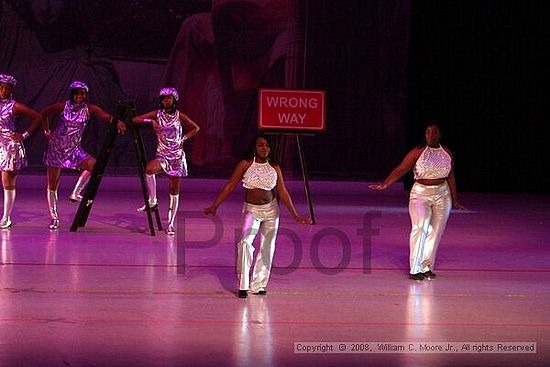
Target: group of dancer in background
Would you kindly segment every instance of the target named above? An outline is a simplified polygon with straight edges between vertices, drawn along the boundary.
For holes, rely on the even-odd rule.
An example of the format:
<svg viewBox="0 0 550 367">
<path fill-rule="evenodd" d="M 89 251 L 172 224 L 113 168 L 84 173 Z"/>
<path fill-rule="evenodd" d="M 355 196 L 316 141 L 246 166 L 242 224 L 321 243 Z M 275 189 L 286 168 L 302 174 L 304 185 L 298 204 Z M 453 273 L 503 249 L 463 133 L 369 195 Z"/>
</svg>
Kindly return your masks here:
<svg viewBox="0 0 550 367">
<path fill-rule="evenodd" d="M 68 199 L 73 202 L 82 200 L 82 191 L 88 182 L 96 160 L 82 149 L 81 142 L 85 126 L 93 115 L 102 121 L 112 122 L 114 117 L 86 100 L 90 89 L 86 83 L 74 81 L 69 85 L 70 93 L 69 99 L 46 107 L 39 113 L 13 100 L 12 94 L 17 82 L 13 76 L 0 74 L 0 126 L 1 130 L 0 151 L 0 167 L 4 189 L 4 215 L 1 222 L 1 228 L 8 228 L 13 224 L 10 217 L 15 197 L 15 179 L 18 170 L 27 165 L 24 148 L 22 142 L 42 124 L 49 145 L 44 156 L 44 163 L 47 168 L 47 201 L 51 220 L 48 228 L 54 230 L 59 228 L 59 215 L 57 210 L 58 190 L 62 169 L 67 168 L 82 171 Z M 259 134 L 251 144 L 244 159 L 239 162 L 228 182 L 210 207 L 203 210 L 206 215 L 215 215 L 217 209 L 242 179 L 245 192 L 245 201 L 243 207 L 243 224 L 241 240 L 237 243 L 238 249 L 239 298 L 247 298 L 248 291 L 260 295 L 265 294 L 271 270 L 279 221 L 279 211 L 277 197 L 281 199 L 294 219 L 299 223 L 309 224 L 312 220 L 299 215 L 285 186 L 280 167 L 274 162 L 269 136 Z M 163 171 L 169 176 L 169 202 L 167 235 L 175 235 L 174 224 L 179 202 L 180 178 L 188 175 L 188 171 L 183 143 L 199 133 L 199 126 L 187 116 L 177 109 L 178 93 L 175 88 L 162 88 L 159 93 L 159 109 L 132 118 L 133 123 L 150 123 L 157 135 L 157 153 L 155 158 L 148 162 L 146 169 L 146 182 L 148 193 L 148 203 L 137 210 L 142 212 L 156 208 L 158 204 L 155 175 Z M 15 119 L 22 115 L 31 119 L 31 123 L 23 133 L 16 132 Z M 249 280 L 254 254 L 253 242 L 258 232 L 261 233 L 260 247 L 252 272 L 252 281 Z M 124 122 L 116 120 L 118 132 L 124 135 L 126 128 Z M 57 116 L 55 131 L 50 131 L 50 120 Z"/>
<path fill-rule="evenodd" d="M 58 198 L 58 190 L 62 169 L 67 168 L 81 171 L 75 186 L 69 197 L 70 202 L 82 201 L 82 193 L 88 182 L 96 162 L 94 158 L 83 149 L 81 144 L 84 129 L 93 116 L 104 122 L 112 122 L 115 118 L 100 107 L 88 102 L 89 86 L 82 81 L 73 81 L 69 87 L 70 92 L 68 101 L 55 103 L 44 108 L 40 113 L 14 100 L 12 95 L 18 81 L 12 76 L 0 73 L 0 168 L 4 193 L 4 211 L 0 224 L 0 228 L 8 228 L 12 226 L 11 214 L 13 209 L 16 193 L 15 186 L 17 172 L 28 165 L 23 143 L 41 124 L 48 144 L 44 157 L 44 164 L 47 169 L 47 200 L 50 217 L 49 229 L 59 229 Z M 168 216 L 167 234 L 171 235 L 175 234 L 174 223 L 178 205 L 180 178 L 187 176 L 187 167 L 183 143 L 197 134 L 199 130 L 199 126 L 176 108 L 178 97 L 177 91 L 173 88 L 162 88 L 159 94 L 160 102 L 160 109 L 132 119 L 136 123 L 151 123 L 157 136 L 157 155 L 147 166 L 147 186 L 152 207 L 156 206 L 156 189 L 155 174 L 165 171 L 169 177 L 170 202 Z M 15 122 L 21 116 L 29 118 L 32 123 L 21 133 L 16 130 Z M 126 130 L 126 123 L 116 120 L 118 132 L 123 135 Z M 51 132 L 49 124 L 55 120 L 55 129 Z M 187 132 L 182 131 L 184 126 Z"/>
</svg>

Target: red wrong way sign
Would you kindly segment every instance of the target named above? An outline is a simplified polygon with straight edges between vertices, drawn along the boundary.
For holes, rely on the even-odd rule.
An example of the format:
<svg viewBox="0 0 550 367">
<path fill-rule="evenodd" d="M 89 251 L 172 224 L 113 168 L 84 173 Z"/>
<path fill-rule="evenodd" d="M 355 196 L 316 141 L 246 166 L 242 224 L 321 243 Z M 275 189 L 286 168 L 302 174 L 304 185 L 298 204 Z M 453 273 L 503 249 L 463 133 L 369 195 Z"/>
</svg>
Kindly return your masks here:
<svg viewBox="0 0 550 367">
<path fill-rule="evenodd" d="M 271 89 L 260 89 L 259 98 L 259 129 L 265 129 L 303 131 L 323 131 L 325 128 L 325 92 L 318 90 Z"/>
</svg>

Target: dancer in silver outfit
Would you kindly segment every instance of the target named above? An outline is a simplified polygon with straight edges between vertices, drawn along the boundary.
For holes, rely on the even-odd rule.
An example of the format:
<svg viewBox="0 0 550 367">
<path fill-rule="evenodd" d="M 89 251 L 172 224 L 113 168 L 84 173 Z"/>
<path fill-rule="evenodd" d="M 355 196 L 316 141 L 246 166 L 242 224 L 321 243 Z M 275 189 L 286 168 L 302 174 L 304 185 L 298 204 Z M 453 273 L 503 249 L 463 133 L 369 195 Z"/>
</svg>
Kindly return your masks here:
<svg viewBox="0 0 550 367">
<path fill-rule="evenodd" d="M 0 221 L 0 229 L 8 228 L 12 226 L 11 213 L 13 208 L 16 195 L 16 179 L 18 170 L 27 166 L 27 161 L 23 141 L 40 125 L 40 117 L 39 113 L 16 101 L 12 98 L 12 94 L 17 82 L 13 76 L 4 74 L 0 74 L 0 167 L 4 197 L 3 215 Z M 20 116 L 24 116 L 31 119 L 31 123 L 25 131 L 21 133 L 16 131 L 16 121 Z"/>
<path fill-rule="evenodd" d="M 410 278 L 416 280 L 431 279 L 435 278 L 434 268 L 436 253 L 452 207 L 462 210 L 466 209 L 458 200 L 455 177 L 453 168 L 454 164 L 451 152 L 440 144 L 441 133 L 438 123 L 435 121 L 431 121 L 425 125 L 425 134 L 426 146 L 417 147 L 411 150 L 400 163 L 381 184 L 369 185 L 372 190 L 384 190 L 413 168 L 415 182 L 410 192 L 409 211 L 411 221 L 410 246 Z"/>
<path fill-rule="evenodd" d="M 182 112 L 178 111 L 176 106 L 179 96 L 176 88 L 164 88 L 159 91 L 160 109 L 133 118 L 133 123 L 151 123 L 157 135 L 157 145 L 156 158 L 148 162 L 146 169 L 146 182 L 149 196 L 148 203 L 150 208 L 142 207 L 138 208 L 139 213 L 155 208 L 158 204 L 156 192 L 156 174 L 163 171 L 168 175 L 169 183 L 169 203 L 167 235 L 175 235 L 175 220 L 179 203 L 180 179 L 188 175 L 186 159 L 183 143 L 197 134 L 199 130 L 199 126 Z M 187 132 L 184 133 L 183 125 Z"/>
<path fill-rule="evenodd" d="M 239 286 L 238 297 L 246 298 L 249 290 L 252 294 L 265 295 L 270 274 L 279 222 L 279 208 L 274 194 L 274 190 L 286 206 L 289 212 L 298 223 L 310 224 L 312 219 L 301 217 L 297 212 L 283 181 L 282 173 L 279 166 L 273 163 L 270 143 L 266 135 L 258 135 L 253 141 L 246 157 L 238 163 L 230 179 L 219 194 L 211 206 L 202 211 L 207 215 L 216 215 L 217 209 L 221 204 L 233 191 L 241 179 L 245 192 L 245 201 L 243 205 L 242 230 L 241 240 L 237 244 L 238 251 L 237 268 L 239 279 Z M 259 230 L 261 234 L 260 248 L 254 266 L 251 283 L 249 284 L 250 270 L 254 256 L 254 249 L 253 242 Z"/>
<path fill-rule="evenodd" d="M 41 113 L 43 121 L 44 133 L 49 142 L 44 157 L 44 163 L 47 168 L 48 183 L 47 188 L 47 198 L 50 220 L 49 229 L 55 229 L 59 228 L 59 218 L 57 210 L 57 192 L 63 167 L 82 171 L 75 186 L 69 197 L 70 202 L 79 201 L 83 198 L 81 194 L 88 182 L 96 160 L 81 148 L 82 135 L 87 123 L 94 116 L 103 121 L 110 122 L 114 117 L 107 113 L 98 106 L 87 102 L 87 96 L 89 92 L 88 84 L 78 81 L 73 81 L 70 85 L 70 98 L 66 101 L 53 104 L 45 108 Z M 58 115 L 54 132 L 50 131 L 49 118 Z M 125 133 L 126 125 L 121 121 L 117 119 L 117 126 L 119 133 Z"/>
</svg>

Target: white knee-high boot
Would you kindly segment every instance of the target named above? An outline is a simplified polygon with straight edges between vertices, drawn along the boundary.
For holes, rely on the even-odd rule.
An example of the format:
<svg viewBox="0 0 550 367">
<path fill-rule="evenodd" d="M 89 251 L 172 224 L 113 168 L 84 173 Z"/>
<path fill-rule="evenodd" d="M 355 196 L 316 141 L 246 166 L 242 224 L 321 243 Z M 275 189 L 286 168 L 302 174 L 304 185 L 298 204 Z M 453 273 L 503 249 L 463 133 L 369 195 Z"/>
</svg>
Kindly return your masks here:
<svg viewBox="0 0 550 367">
<path fill-rule="evenodd" d="M 146 186 L 148 191 L 148 200 L 149 206 L 150 208 L 154 208 L 157 204 L 156 181 L 156 175 L 154 174 L 146 174 L 145 177 Z M 145 205 L 137 209 L 138 212 L 144 212 L 146 209 Z"/>
<path fill-rule="evenodd" d="M 49 229 L 57 229 L 59 226 L 59 219 L 57 209 L 57 200 L 58 202 L 57 190 L 51 190 L 47 189 L 47 195 L 48 207 L 51 220 L 49 225 Z"/>
<path fill-rule="evenodd" d="M 80 201 L 82 200 L 82 196 L 81 194 L 83 190 L 86 186 L 89 180 L 91 175 L 91 171 L 84 170 L 80 175 L 74 188 L 72 192 L 69 197 L 69 201 L 74 202 Z"/>
<path fill-rule="evenodd" d="M 170 198 L 169 204 L 168 219 L 168 226 L 166 232 L 169 235 L 173 235 L 175 234 L 175 230 L 174 223 L 177 212 L 177 211 L 179 204 L 179 194 L 173 195 L 174 194 L 169 194 Z"/>
<path fill-rule="evenodd" d="M 13 207 L 16 195 L 16 189 L 10 190 L 4 189 L 4 211 L 3 216 L 0 222 L 0 227 L 2 229 L 11 227 L 12 223 L 11 218 L 11 214 Z"/>
</svg>

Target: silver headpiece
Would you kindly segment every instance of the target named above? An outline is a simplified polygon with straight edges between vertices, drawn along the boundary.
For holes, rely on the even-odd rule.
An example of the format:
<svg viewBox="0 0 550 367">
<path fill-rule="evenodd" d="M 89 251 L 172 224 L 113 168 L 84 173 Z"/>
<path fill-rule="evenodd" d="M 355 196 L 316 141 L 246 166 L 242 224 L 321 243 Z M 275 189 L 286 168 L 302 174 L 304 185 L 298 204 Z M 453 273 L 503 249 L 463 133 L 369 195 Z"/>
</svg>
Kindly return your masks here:
<svg viewBox="0 0 550 367">
<path fill-rule="evenodd" d="M 15 78 L 13 76 L 5 74 L 0 74 L 0 83 L 3 83 L 12 85 L 14 87 L 16 86 L 17 82 Z"/>
<path fill-rule="evenodd" d="M 162 88 L 159 93 L 159 97 L 162 96 L 172 95 L 176 101 L 180 98 L 176 89 L 171 87 L 167 87 L 169 88 Z"/>
<path fill-rule="evenodd" d="M 87 93 L 89 92 L 89 88 L 87 84 L 83 82 L 79 81 L 73 81 L 70 85 L 70 89 L 84 89 L 86 92 Z"/>
</svg>

